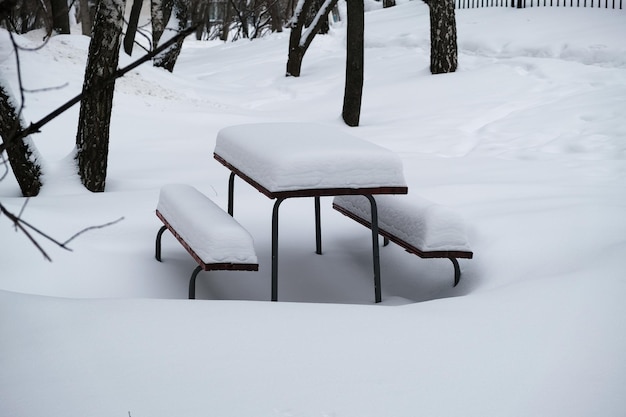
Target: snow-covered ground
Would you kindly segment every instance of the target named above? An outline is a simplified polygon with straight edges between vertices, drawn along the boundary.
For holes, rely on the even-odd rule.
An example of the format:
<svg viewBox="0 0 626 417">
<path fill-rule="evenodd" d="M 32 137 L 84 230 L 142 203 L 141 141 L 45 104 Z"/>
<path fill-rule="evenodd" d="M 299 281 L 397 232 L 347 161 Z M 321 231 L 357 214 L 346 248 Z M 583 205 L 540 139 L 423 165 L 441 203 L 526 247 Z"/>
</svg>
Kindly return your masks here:
<svg viewBox="0 0 626 417">
<path fill-rule="evenodd" d="M 72 167 L 78 106 L 55 120 L 34 137 L 46 170 L 45 187 L 24 209 L 23 218 L 61 241 L 86 227 L 124 218 L 113 226 L 89 231 L 71 242 L 71 253 L 42 241 L 53 262 L 46 262 L 23 234 L 16 233 L 5 217 L 0 217 L 0 415 L 16 417 L 327 416 L 588 416 L 621 417 L 626 411 L 626 26 L 625 10 L 558 8 L 457 10 L 459 70 L 452 74 L 430 76 L 428 10 L 421 1 L 367 13 L 365 79 L 361 127 L 349 128 L 340 119 L 344 83 L 345 25 L 335 25 L 330 36 L 318 36 L 305 56 L 301 78 L 284 78 L 289 33 L 228 44 L 187 41 L 173 74 L 144 65 L 116 83 L 106 193 L 92 194 L 81 187 Z M 410 193 L 456 210 L 466 221 L 474 259 L 460 261 L 463 273 L 459 287 L 452 287 L 452 264 L 447 260 L 422 260 L 394 246 L 381 248 L 383 303 L 374 305 L 369 231 L 331 209 L 329 199 L 322 199 L 323 256 L 315 255 L 313 201 L 287 200 L 281 207 L 280 302 L 270 303 L 270 234 L 272 201 L 238 181 L 236 218 L 253 236 L 260 265 L 259 272 L 204 272 L 198 279 L 197 301 L 186 300 L 188 279 L 196 263 L 171 236 L 164 235 L 162 264 L 154 260 L 154 239 L 160 223 L 154 214 L 161 185 L 187 182 L 226 207 L 228 171 L 212 157 L 217 131 L 232 124 L 283 121 L 311 122 L 331 126 L 398 153 Z M 53 37 L 44 48 L 20 53 L 26 88 L 47 90 L 26 94 L 25 120 L 35 121 L 80 92 L 89 38 L 74 35 Z M 10 173 L 0 184 L 0 202 L 17 213 L 25 203 Z M 5 32 L 0 32 L 0 69 L 17 92 L 16 68 Z M 41 32 L 18 37 L 24 46 L 40 45 Z M 121 66 L 132 60 L 123 54 Z"/>
</svg>

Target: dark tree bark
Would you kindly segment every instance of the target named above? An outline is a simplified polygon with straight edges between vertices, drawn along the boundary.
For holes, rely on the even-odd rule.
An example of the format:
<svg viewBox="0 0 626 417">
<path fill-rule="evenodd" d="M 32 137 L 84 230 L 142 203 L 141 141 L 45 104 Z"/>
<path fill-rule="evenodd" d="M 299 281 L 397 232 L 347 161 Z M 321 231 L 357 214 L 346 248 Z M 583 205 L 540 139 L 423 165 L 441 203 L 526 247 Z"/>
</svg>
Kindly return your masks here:
<svg viewBox="0 0 626 417">
<path fill-rule="evenodd" d="M 337 2 L 337 0 L 326 0 L 316 14 L 307 31 L 302 35 L 307 15 L 312 6 L 316 0 L 301 0 L 296 8 L 290 24 L 291 28 L 287 66 L 286 69 L 286 76 L 300 76 L 302 61 L 306 51 L 310 45 L 313 39 L 323 25 L 327 22 L 328 16 Z"/>
<path fill-rule="evenodd" d="M 45 28 L 48 37 L 52 33 L 52 13 L 50 9 L 50 2 L 35 0 L 0 0 L 0 12 L 4 18 L 11 22 L 17 33 L 26 33 L 34 29 Z"/>
<path fill-rule="evenodd" d="M 68 7 L 67 0 L 50 0 L 51 5 L 52 15 L 53 27 L 56 32 L 60 34 L 70 34 L 69 13 Z"/>
<path fill-rule="evenodd" d="M 346 124 L 350 126 L 359 126 L 363 84 L 364 60 L 364 7 L 363 0 L 347 0 L 347 48 L 345 89 L 342 116 Z"/>
<path fill-rule="evenodd" d="M 272 32 L 279 32 L 279 33 L 283 31 L 283 21 L 281 17 L 280 8 L 280 4 L 279 0 L 268 0 L 269 4 L 268 7 L 271 18 L 271 24 Z"/>
<path fill-rule="evenodd" d="M 292 18 L 298 2 L 297 0 L 286 0 L 285 10 L 285 14 L 284 14 L 286 21 L 288 21 Z"/>
<path fill-rule="evenodd" d="M 193 0 L 190 6 L 190 15 L 191 25 L 197 28 L 195 34 L 197 40 L 202 40 L 204 32 L 208 34 L 210 33 L 209 20 L 209 2 L 202 0 Z"/>
<path fill-rule="evenodd" d="M 153 48 L 156 48 L 168 22 L 173 5 L 173 0 L 151 0 L 151 14 L 152 36 Z"/>
<path fill-rule="evenodd" d="M 174 0 L 172 9 L 169 21 L 160 40 L 164 40 L 169 39 L 186 29 L 189 11 L 187 0 Z M 181 38 L 180 40 L 170 47 L 154 58 L 153 63 L 154 66 L 163 68 L 172 73 L 181 49 L 185 38 Z M 154 46 L 158 46 L 156 42 Z"/>
<path fill-rule="evenodd" d="M 314 0 L 311 7 L 306 14 L 306 18 L 304 26 L 308 27 L 313 24 L 317 16 L 317 14 L 324 6 L 325 0 Z M 330 28 L 328 23 L 328 19 L 321 19 L 321 24 L 318 33 L 321 34 L 328 34 Z"/>
<path fill-rule="evenodd" d="M 228 1 L 225 8 L 225 14 L 223 18 L 221 31 L 220 34 L 220 40 L 227 41 L 230 30 L 230 26 L 232 21 L 233 11 L 232 5 Z"/>
<path fill-rule="evenodd" d="M 108 155 L 109 134 L 114 88 L 114 82 L 110 82 L 117 70 L 124 13 L 124 3 L 116 0 L 100 0 L 97 8 L 90 46 L 83 87 L 84 97 L 81 102 L 76 143 L 76 157 L 79 175 L 86 188 L 94 192 L 100 192 L 104 191 L 106 179 Z"/>
<path fill-rule="evenodd" d="M 4 84 L 3 80 L 0 77 L 0 135 L 6 148 L 8 159 L 23 196 L 27 197 L 36 196 L 39 192 L 41 188 L 41 177 L 42 173 L 41 168 L 37 160 L 37 150 L 29 137 L 23 138 L 19 137 L 18 133 L 24 129 L 23 124 L 8 88 Z"/>
<path fill-rule="evenodd" d="M 92 28 L 95 15 L 96 7 L 96 0 L 79 0 L 79 11 L 81 27 L 81 31 L 83 35 L 87 36 L 91 36 Z"/>
<path fill-rule="evenodd" d="M 129 56 L 132 55 L 135 37 L 138 29 L 139 19 L 143 2 L 143 0 L 130 0 L 133 2 L 127 26 L 126 33 L 123 40 L 124 50 Z"/>
<path fill-rule="evenodd" d="M 395 0 L 383 0 L 383 8 L 387 8 L 395 6 L 396 4 Z"/>
<path fill-rule="evenodd" d="M 458 62 L 457 42 L 455 18 L 454 0 L 424 0 L 429 7 L 430 11 L 430 33 L 431 41 L 430 70 L 432 74 L 448 73 L 456 70 Z"/>
</svg>

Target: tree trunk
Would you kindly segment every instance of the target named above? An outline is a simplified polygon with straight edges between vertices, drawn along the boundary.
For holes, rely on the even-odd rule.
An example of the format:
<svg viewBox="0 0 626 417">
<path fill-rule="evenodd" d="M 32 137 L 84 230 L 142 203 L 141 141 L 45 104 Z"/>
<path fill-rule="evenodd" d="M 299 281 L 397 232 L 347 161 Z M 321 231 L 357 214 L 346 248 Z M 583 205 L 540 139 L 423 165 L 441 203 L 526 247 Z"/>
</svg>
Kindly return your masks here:
<svg viewBox="0 0 626 417">
<path fill-rule="evenodd" d="M 16 32 L 21 34 L 40 28 L 45 28 L 47 37 L 52 33 L 52 13 L 50 9 L 50 3 L 37 0 L 0 0 L 0 7 L 4 16 L 0 17 L 0 20 L 5 17 L 14 25 Z M 4 23 L 2 27 L 8 27 Z"/>
<path fill-rule="evenodd" d="M 286 69 L 286 76 L 290 76 L 299 77 L 300 75 L 302 62 L 305 51 L 300 44 L 302 36 L 302 31 L 304 27 L 306 16 L 307 15 L 313 0 L 300 0 L 297 5 L 289 25 L 291 29 L 289 42 L 288 59 Z"/>
<path fill-rule="evenodd" d="M 161 40 L 169 39 L 187 27 L 188 13 L 188 7 L 187 0 L 174 0 L 173 6 L 168 23 Z M 172 73 L 181 49 L 185 38 L 181 38 L 179 41 L 161 53 L 154 57 L 153 62 L 154 66 L 163 68 Z"/>
<path fill-rule="evenodd" d="M 272 32 L 279 32 L 279 33 L 283 31 L 283 22 L 281 16 L 279 5 L 279 0 L 269 0 L 269 6 L 268 4 L 269 11 L 271 18 L 271 22 Z"/>
<path fill-rule="evenodd" d="M 41 168 L 37 159 L 38 154 L 34 145 L 29 137 L 17 139 L 14 138 L 16 134 L 23 129 L 22 121 L 16 108 L 14 100 L 0 75 L 0 135 L 6 148 L 8 159 L 23 196 L 27 197 L 36 196 L 39 192 L 41 188 Z"/>
<path fill-rule="evenodd" d="M 52 17 L 53 23 L 53 28 L 57 33 L 62 34 L 70 34 L 69 13 L 67 2 L 67 0 L 51 0 Z"/>
<path fill-rule="evenodd" d="M 86 36 L 91 36 L 92 28 L 95 15 L 96 5 L 96 0 L 79 0 L 79 6 L 81 29 L 82 34 Z"/>
<path fill-rule="evenodd" d="M 130 56 L 132 55 L 132 51 L 134 46 L 134 42 L 138 28 L 141 9 L 143 4 L 143 0 L 129 0 L 132 1 L 132 5 L 123 42 L 124 47 L 124 51 Z"/>
<path fill-rule="evenodd" d="M 198 0 L 194 0 L 191 5 L 190 10 L 190 18 L 192 26 L 196 27 L 195 35 L 197 40 L 202 40 L 205 32 L 209 35 L 210 29 L 207 25 L 209 21 L 209 5 L 208 1 Z"/>
<path fill-rule="evenodd" d="M 169 18 L 174 0 L 151 0 L 151 14 L 152 36 L 153 49 L 157 47 L 159 41 L 165 29 L 165 26 Z"/>
<path fill-rule="evenodd" d="M 350 126 L 359 126 L 363 84 L 364 60 L 364 7 L 363 0 L 347 0 L 347 47 L 346 70 L 346 76 L 343 109 L 342 114 L 343 120 Z"/>
<path fill-rule="evenodd" d="M 308 27 L 314 23 L 320 10 L 322 10 L 324 6 L 325 0 L 314 0 L 312 4 L 306 14 L 305 27 Z M 321 34 L 328 34 L 329 28 L 328 19 L 321 19 L 321 22 L 318 33 Z"/>
<path fill-rule="evenodd" d="M 81 102 L 76 143 L 76 157 L 79 175 L 86 188 L 94 192 L 104 192 L 107 171 L 109 132 L 114 89 L 114 82 L 104 83 L 112 78 L 117 69 L 124 13 L 124 3 L 116 0 L 100 0 L 97 9 L 91 38 L 83 88 L 85 96 Z"/>
<path fill-rule="evenodd" d="M 431 45 L 430 70 L 432 74 L 448 73 L 456 70 L 458 62 L 457 42 L 454 4 L 454 0 L 430 0 L 425 2 L 428 4 L 430 11 L 430 29 Z"/>
<path fill-rule="evenodd" d="M 316 15 L 304 35 L 302 33 L 308 13 L 315 0 L 301 0 L 296 8 L 290 24 L 291 28 L 287 66 L 286 69 L 286 76 L 300 76 L 302 61 L 306 51 L 310 45 L 313 39 L 325 22 L 327 23 L 328 15 L 336 4 L 338 0 L 326 0 L 318 11 Z"/>
<path fill-rule="evenodd" d="M 286 69 L 286 76 L 300 77 L 302 63 L 305 52 L 304 49 L 298 46 L 292 47 L 290 45 L 288 58 Z M 293 43 L 290 38 L 290 44 Z M 293 31 L 292 34 L 293 37 Z"/>
<path fill-rule="evenodd" d="M 221 31 L 220 34 L 220 40 L 227 41 L 230 30 L 232 19 L 233 14 L 232 5 L 228 1 L 225 6 L 225 13 L 223 18 Z"/>
</svg>

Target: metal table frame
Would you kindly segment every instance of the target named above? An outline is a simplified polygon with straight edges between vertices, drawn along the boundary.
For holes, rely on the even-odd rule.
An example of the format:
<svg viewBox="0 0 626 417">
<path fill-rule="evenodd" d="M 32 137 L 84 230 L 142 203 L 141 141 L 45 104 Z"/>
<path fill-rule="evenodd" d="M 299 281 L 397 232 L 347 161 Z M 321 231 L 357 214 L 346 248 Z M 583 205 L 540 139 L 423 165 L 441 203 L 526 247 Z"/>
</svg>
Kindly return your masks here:
<svg viewBox="0 0 626 417">
<path fill-rule="evenodd" d="M 232 217 L 234 213 L 234 179 L 238 176 L 270 199 L 275 199 L 272 215 L 272 248 L 271 301 L 278 301 L 278 230 L 279 208 L 282 202 L 289 198 L 313 197 L 315 202 L 316 253 L 322 255 L 321 230 L 320 198 L 326 196 L 349 195 L 363 195 L 370 201 L 372 217 L 371 221 L 375 298 L 376 304 L 382 301 L 378 236 L 378 215 L 376 202 L 373 195 L 382 194 L 408 194 L 408 187 L 403 186 L 361 188 L 331 188 L 294 190 L 273 192 L 264 187 L 229 163 L 215 152 L 213 157 L 230 170 L 228 189 L 228 212 Z"/>
</svg>

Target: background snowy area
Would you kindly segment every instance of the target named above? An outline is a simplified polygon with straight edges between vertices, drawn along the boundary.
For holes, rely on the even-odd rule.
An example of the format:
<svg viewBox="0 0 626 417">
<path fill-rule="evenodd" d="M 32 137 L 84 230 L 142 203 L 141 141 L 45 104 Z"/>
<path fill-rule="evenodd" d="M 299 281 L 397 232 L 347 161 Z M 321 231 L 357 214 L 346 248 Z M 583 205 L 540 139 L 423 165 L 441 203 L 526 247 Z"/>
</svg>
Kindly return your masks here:
<svg viewBox="0 0 626 417">
<path fill-rule="evenodd" d="M 330 36 L 317 36 L 305 57 L 300 78 L 285 78 L 288 33 L 228 44 L 187 40 L 173 75 L 145 64 L 117 82 L 111 128 L 110 158 L 106 192 L 94 195 L 81 187 L 72 164 L 78 106 L 56 119 L 34 137 L 47 175 L 41 195 L 28 201 L 23 218 L 61 241 L 85 227 L 125 218 L 117 225 L 88 232 L 71 243 L 72 253 L 44 243 L 54 262 L 47 262 L 4 217 L 0 217 L 0 416 L 110 417 L 233 416 L 500 416 L 623 416 L 626 409 L 626 115 L 626 12 L 619 10 L 563 8 L 487 8 L 457 11 L 459 70 L 451 75 L 429 75 L 429 9 L 420 1 L 366 13 L 365 82 L 361 126 L 349 129 L 340 119 L 345 71 L 345 23 L 334 24 Z M 239 181 L 235 216 L 252 234 L 260 264 L 259 272 L 212 272 L 199 276 L 196 301 L 185 300 L 194 261 L 170 235 L 164 237 L 163 264 L 154 260 L 154 239 L 160 223 L 154 214 L 161 185 L 187 182 L 226 207 L 228 171 L 212 157 L 217 131 L 230 124 L 299 121 L 324 124 L 395 151 L 402 159 L 410 195 L 422 197 L 453 209 L 464 217 L 475 259 L 460 261 L 463 273 L 459 287 L 452 287 L 452 264 L 447 260 L 422 260 L 394 246 L 381 248 L 383 303 L 374 305 L 369 231 L 331 209 L 329 199 L 322 199 L 323 256 L 315 255 L 313 201 L 289 200 L 281 208 L 280 303 L 270 303 L 270 234 L 272 201 Z M 25 87 L 46 90 L 26 94 L 25 121 L 35 121 L 80 92 L 89 38 L 76 34 L 52 37 L 44 48 L 20 53 Z M 0 32 L 0 69 L 17 92 L 16 65 L 5 31 Z M 0 183 L 1 203 L 17 213 L 25 203 L 11 174 Z M 17 38 L 26 47 L 41 45 L 42 32 L 34 32 Z M 121 66 L 142 54 L 137 47 L 132 58 L 122 55 Z"/>
</svg>

